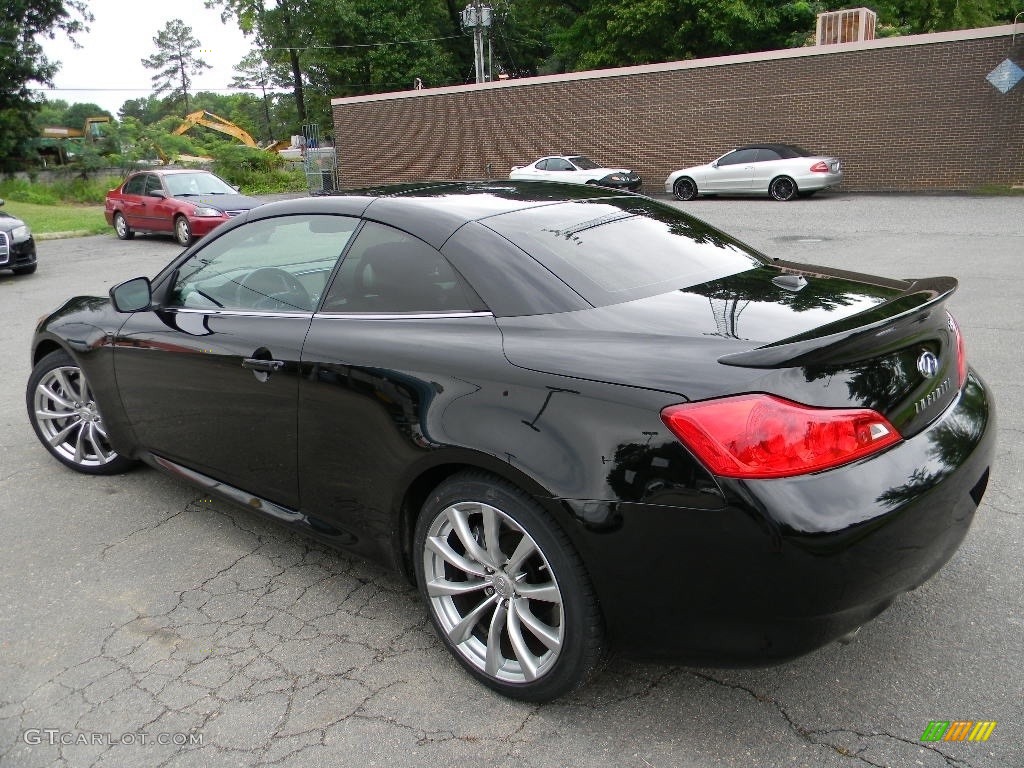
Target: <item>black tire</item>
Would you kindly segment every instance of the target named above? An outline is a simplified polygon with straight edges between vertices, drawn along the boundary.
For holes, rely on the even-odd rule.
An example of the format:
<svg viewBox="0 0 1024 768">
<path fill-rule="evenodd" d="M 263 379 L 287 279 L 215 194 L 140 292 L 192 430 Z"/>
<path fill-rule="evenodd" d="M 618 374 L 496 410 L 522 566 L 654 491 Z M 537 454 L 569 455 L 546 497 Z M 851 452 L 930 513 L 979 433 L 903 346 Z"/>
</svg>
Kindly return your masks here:
<svg viewBox="0 0 1024 768">
<path fill-rule="evenodd" d="M 772 180 L 769 186 L 769 194 L 771 198 L 777 201 L 789 201 L 796 197 L 799 192 L 797 185 L 793 179 L 787 176 L 779 176 Z"/>
<path fill-rule="evenodd" d="M 32 264 L 27 266 L 13 267 L 12 270 L 13 274 L 18 276 L 31 274 L 36 272 L 37 268 L 37 264 Z"/>
<path fill-rule="evenodd" d="M 81 473 L 97 475 L 122 474 L 136 463 L 117 454 L 109 444 L 105 428 L 88 383 L 81 369 L 69 354 L 61 349 L 44 356 L 33 368 L 26 391 L 26 403 L 30 421 L 40 442 L 61 463 Z"/>
<path fill-rule="evenodd" d="M 690 177 L 683 177 L 675 181 L 673 188 L 673 192 L 676 199 L 683 201 L 689 201 L 695 199 L 698 195 L 698 188 L 695 182 Z"/>
<path fill-rule="evenodd" d="M 135 233 L 128 224 L 122 213 L 116 212 L 113 217 L 113 224 L 117 237 L 122 240 L 130 240 L 134 238 Z"/>
<path fill-rule="evenodd" d="M 186 247 L 192 243 L 194 239 L 189 222 L 186 217 L 178 215 L 174 220 L 174 236 L 177 243 L 183 247 Z"/>
<path fill-rule="evenodd" d="M 453 476 L 436 488 L 426 501 L 416 524 L 413 555 L 418 583 L 437 633 L 457 661 L 486 686 L 513 699 L 541 702 L 563 695 L 584 684 L 593 674 L 604 656 L 603 627 L 596 597 L 582 563 L 566 535 L 533 499 L 512 484 L 485 473 L 465 472 Z"/>
</svg>

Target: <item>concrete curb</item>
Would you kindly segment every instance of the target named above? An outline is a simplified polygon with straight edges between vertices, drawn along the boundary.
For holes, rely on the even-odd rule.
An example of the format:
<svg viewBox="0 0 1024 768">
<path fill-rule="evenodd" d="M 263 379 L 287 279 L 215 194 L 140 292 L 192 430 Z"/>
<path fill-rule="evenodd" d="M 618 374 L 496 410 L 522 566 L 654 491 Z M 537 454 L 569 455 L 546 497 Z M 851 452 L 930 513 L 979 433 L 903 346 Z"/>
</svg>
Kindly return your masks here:
<svg viewBox="0 0 1024 768">
<path fill-rule="evenodd" d="M 72 231 L 55 232 L 45 233 L 34 233 L 34 237 L 37 241 L 63 239 L 97 235 L 103 233 L 98 233 L 87 230 L 74 230 Z"/>
</svg>

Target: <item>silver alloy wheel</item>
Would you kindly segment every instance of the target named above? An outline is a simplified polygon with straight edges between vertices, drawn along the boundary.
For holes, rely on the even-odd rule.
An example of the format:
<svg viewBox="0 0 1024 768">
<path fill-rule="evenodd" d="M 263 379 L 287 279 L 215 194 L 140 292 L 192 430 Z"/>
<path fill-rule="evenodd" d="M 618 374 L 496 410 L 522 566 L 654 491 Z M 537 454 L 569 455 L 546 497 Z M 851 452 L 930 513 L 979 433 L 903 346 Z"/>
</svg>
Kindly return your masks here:
<svg viewBox="0 0 1024 768">
<path fill-rule="evenodd" d="M 188 220 L 182 216 L 179 216 L 175 221 L 175 236 L 178 243 L 183 246 L 191 244 L 192 236 Z"/>
<path fill-rule="evenodd" d="M 518 523 L 497 508 L 481 502 L 459 502 L 445 508 L 430 524 L 422 554 L 427 594 L 432 612 L 454 648 L 474 667 L 494 679 L 508 683 L 527 683 L 539 679 L 552 669 L 561 651 L 565 635 L 562 594 L 545 555 L 534 540 Z"/>
<path fill-rule="evenodd" d="M 76 366 L 67 365 L 54 368 L 43 375 L 36 387 L 33 397 L 33 415 L 40 432 L 53 451 L 75 465 L 92 468 L 105 466 L 119 457 L 109 444 L 108 437 L 91 391 L 81 369 Z"/>
<path fill-rule="evenodd" d="M 114 224 L 117 236 L 121 239 L 127 239 L 128 227 L 125 218 L 118 212 L 114 217 Z"/>
</svg>

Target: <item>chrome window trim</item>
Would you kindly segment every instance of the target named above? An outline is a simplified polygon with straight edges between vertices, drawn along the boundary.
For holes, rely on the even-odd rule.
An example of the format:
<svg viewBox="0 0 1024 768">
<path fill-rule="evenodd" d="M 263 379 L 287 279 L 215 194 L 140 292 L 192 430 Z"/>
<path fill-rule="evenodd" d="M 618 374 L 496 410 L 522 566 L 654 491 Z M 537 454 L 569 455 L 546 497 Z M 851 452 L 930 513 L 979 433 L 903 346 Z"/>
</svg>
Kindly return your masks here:
<svg viewBox="0 0 1024 768">
<path fill-rule="evenodd" d="M 452 312 L 395 313 L 360 313 L 320 312 L 314 313 L 314 319 L 341 319 L 350 320 L 354 319 L 375 320 L 407 320 L 430 319 L 446 319 L 476 317 L 493 317 L 493 313 L 489 311 L 474 311 Z"/>
<path fill-rule="evenodd" d="M 211 309 L 180 307 L 157 307 L 156 310 L 176 313 L 224 316 L 272 317 L 302 319 L 308 319 L 314 314 L 310 311 L 282 312 L 273 311 L 222 309 Z"/>
<path fill-rule="evenodd" d="M 210 309 L 179 307 L 158 307 L 158 311 L 215 316 L 245 316 L 305 319 L 312 317 L 316 319 L 350 319 L 387 320 L 446 319 L 475 317 L 493 317 L 493 313 L 488 311 L 402 313 L 365 313 L 289 312 L 223 309 Z"/>
</svg>

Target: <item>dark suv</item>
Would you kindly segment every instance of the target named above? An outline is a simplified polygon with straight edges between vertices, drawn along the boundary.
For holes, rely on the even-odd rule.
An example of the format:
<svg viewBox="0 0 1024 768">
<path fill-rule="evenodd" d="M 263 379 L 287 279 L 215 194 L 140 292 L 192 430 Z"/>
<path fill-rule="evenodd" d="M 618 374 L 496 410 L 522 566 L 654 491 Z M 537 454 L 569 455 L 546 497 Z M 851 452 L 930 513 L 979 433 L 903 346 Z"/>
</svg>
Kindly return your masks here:
<svg viewBox="0 0 1024 768">
<path fill-rule="evenodd" d="M 15 275 L 29 274 L 35 272 L 37 265 L 36 247 L 29 226 L 21 220 L 0 210 L 0 270 L 11 269 Z M 0 207 L 5 203 L 0 199 Z"/>
</svg>

